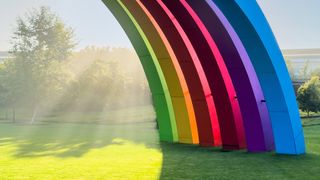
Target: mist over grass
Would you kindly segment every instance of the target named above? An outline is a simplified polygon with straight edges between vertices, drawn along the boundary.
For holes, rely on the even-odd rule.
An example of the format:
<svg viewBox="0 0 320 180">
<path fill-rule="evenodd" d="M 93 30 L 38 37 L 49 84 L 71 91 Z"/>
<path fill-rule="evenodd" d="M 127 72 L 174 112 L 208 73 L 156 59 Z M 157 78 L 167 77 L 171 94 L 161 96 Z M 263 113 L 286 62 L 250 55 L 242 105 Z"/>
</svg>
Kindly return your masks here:
<svg viewBox="0 0 320 180">
<path fill-rule="evenodd" d="M 60 68 L 61 73 L 55 73 L 55 78 L 62 82 L 59 86 L 58 91 L 55 89 L 49 90 L 50 96 L 41 99 L 41 107 L 38 108 L 36 120 L 41 121 L 58 121 L 75 122 L 75 116 L 79 122 L 85 122 L 108 121 L 109 117 L 113 117 L 113 123 L 116 116 L 119 121 L 134 119 L 140 121 L 147 117 L 154 116 L 154 112 L 152 106 L 151 96 L 147 81 L 144 72 L 137 56 L 133 50 L 125 48 L 109 48 L 111 47 L 100 48 L 92 46 L 76 52 L 73 52 L 69 58 L 60 64 Z M 33 107 L 29 105 L 33 97 L 27 94 L 21 99 L 17 101 L 18 105 L 15 110 L 15 122 L 28 122 L 34 114 Z M 12 113 L 13 109 L 3 104 L 0 111 L 0 119 L 10 121 L 13 117 Z M 149 109 L 143 113 L 134 111 L 140 108 Z M 28 88 L 22 91 L 28 91 Z M 135 110 L 129 110 L 134 107 Z"/>
<path fill-rule="evenodd" d="M 22 16 L 17 18 L 12 34 L 11 40 L 10 58 L 4 59 L 0 64 L 0 119 L 16 122 L 28 121 L 32 124 L 43 119 L 53 119 L 47 117 L 57 117 L 61 116 L 61 120 L 70 113 L 72 117 L 84 117 L 91 114 L 101 117 L 107 117 L 108 112 L 113 114 L 121 109 L 130 109 L 131 107 L 148 106 L 152 104 L 150 92 L 148 84 L 140 62 L 135 52 L 131 49 L 115 47 L 98 47 L 92 46 L 76 51 L 77 41 L 74 29 L 66 24 L 55 12 L 51 11 L 49 7 L 41 7 L 32 9 Z"/>
</svg>

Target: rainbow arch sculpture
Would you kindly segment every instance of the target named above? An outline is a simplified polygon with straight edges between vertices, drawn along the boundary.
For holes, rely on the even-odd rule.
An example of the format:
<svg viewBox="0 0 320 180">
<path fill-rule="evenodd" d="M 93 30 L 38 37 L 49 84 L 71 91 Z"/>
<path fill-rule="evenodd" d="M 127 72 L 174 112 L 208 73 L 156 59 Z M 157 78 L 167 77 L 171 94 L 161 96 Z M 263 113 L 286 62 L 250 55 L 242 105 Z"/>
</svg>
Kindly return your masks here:
<svg viewBox="0 0 320 180">
<path fill-rule="evenodd" d="M 303 131 L 293 88 L 284 60 L 270 27 L 256 1 L 252 0 L 111 0 L 102 0 L 122 26 L 133 45 L 141 61 L 151 90 L 159 128 L 159 133 L 161 141 L 197 144 L 204 146 L 221 146 L 225 149 L 246 149 L 250 152 L 274 151 L 280 154 L 305 154 L 305 147 Z"/>
</svg>

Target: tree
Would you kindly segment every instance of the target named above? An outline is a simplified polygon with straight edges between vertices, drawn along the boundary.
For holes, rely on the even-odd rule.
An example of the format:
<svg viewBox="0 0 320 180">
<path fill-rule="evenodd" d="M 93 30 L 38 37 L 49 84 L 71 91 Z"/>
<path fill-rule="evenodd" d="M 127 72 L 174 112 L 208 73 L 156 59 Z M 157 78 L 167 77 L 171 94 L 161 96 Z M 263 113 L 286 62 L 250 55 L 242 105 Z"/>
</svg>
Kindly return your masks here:
<svg viewBox="0 0 320 180">
<path fill-rule="evenodd" d="M 92 46 L 73 53 L 68 62 L 68 68 L 74 76 L 74 80 L 63 97 L 61 102 L 54 108 L 55 112 L 78 111 L 83 111 L 100 112 L 127 107 L 134 106 L 145 105 L 151 102 L 149 86 L 148 85 L 138 57 L 133 51 L 125 48 L 101 48 Z"/>
<path fill-rule="evenodd" d="M 10 52 L 11 52 L 14 58 L 9 60 L 6 62 L 7 76 L 5 86 L 11 94 L 7 95 L 10 99 L 10 105 L 14 108 L 20 104 L 24 104 L 33 109 L 33 114 L 31 122 L 35 120 L 38 110 L 42 106 L 41 102 L 45 99 L 53 95 L 52 92 L 59 92 L 59 91 L 64 83 L 64 76 L 62 75 L 62 62 L 67 59 L 75 45 L 73 38 L 74 38 L 73 30 L 65 25 L 58 16 L 45 7 L 41 7 L 39 10 L 35 9 L 27 14 L 22 18 L 17 18 L 17 27 L 11 39 L 12 48 Z"/>
<path fill-rule="evenodd" d="M 309 79 L 310 77 L 310 66 L 309 68 L 310 64 L 310 62 L 308 59 L 307 61 L 304 65 L 302 69 L 300 70 L 298 75 L 298 79 L 302 80 Z"/>
<path fill-rule="evenodd" d="M 298 100 L 300 109 L 306 112 L 308 117 L 310 116 L 310 112 L 319 112 L 320 110 L 320 83 L 319 76 L 314 76 L 308 81 L 304 84 L 298 89 L 297 100 Z"/>
<path fill-rule="evenodd" d="M 311 74 L 313 76 L 319 76 L 320 78 L 320 67 L 318 68 L 317 68 L 314 70 L 313 71 Z"/>
<path fill-rule="evenodd" d="M 292 64 L 291 60 L 286 60 L 286 63 L 289 74 L 292 81 L 295 81 L 296 80 L 296 76 L 294 68 Z"/>
<path fill-rule="evenodd" d="M 65 99 L 71 100 L 71 104 L 68 104 L 68 106 L 78 110 L 93 111 L 101 111 L 109 104 L 113 104 L 113 108 L 115 105 L 115 99 L 119 100 L 119 97 L 123 96 L 124 87 L 125 81 L 125 76 L 119 68 L 119 61 L 117 61 L 112 58 L 113 52 L 108 48 L 88 47 L 78 52 L 75 52 L 71 59 L 70 64 L 70 68 L 74 73 L 78 79 L 73 84 L 72 90 L 70 90 L 73 94 L 66 94 L 69 98 L 65 97 Z"/>
<path fill-rule="evenodd" d="M 0 63 L 0 107 L 1 109 L 5 109 L 5 120 L 8 120 L 8 118 L 7 105 L 9 104 L 8 99 L 9 101 L 8 97 L 9 93 L 7 88 L 6 87 L 5 81 L 6 77 L 6 67 L 4 63 Z"/>
</svg>

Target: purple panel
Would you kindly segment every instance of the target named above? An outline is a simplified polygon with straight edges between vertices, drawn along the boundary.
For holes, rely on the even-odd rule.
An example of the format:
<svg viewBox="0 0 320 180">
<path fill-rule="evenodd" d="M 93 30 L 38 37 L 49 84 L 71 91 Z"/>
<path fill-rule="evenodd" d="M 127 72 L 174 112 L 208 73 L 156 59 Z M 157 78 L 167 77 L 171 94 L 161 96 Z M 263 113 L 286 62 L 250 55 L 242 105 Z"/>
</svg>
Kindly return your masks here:
<svg viewBox="0 0 320 180">
<path fill-rule="evenodd" d="M 188 3 L 198 15 L 207 28 L 212 37 L 216 43 L 224 60 L 229 72 L 236 90 L 243 118 L 247 143 L 247 147 L 250 152 L 268 151 L 273 150 L 273 137 L 271 124 L 267 107 L 265 102 L 263 102 L 264 98 L 263 92 L 250 59 L 240 39 L 233 28 L 218 7 L 211 3 L 207 3 L 204 1 L 190 0 L 186 0 Z"/>
<path fill-rule="evenodd" d="M 220 53 L 215 44 L 215 43 L 208 32 L 206 32 L 206 27 L 201 22 L 197 15 L 185 1 L 161 0 L 173 15 L 172 19 L 178 22 L 184 30 L 194 49 L 199 59 L 210 87 L 216 108 L 221 131 L 222 144 L 224 149 L 241 149 L 246 147 L 243 123 L 239 104 L 236 98 L 235 99 L 236 93 L 231 78 Z"/>
</svg>

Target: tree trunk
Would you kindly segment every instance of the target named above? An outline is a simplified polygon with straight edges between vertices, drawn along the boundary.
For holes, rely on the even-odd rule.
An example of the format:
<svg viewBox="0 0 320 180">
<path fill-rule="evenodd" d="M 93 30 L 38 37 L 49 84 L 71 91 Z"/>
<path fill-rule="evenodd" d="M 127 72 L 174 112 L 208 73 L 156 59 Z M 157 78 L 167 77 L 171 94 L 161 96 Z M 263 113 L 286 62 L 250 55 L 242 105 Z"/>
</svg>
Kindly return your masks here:
<svg viewBox="0 0 320 180">
<path fill-rule="evenodd" d="M 5 119 L 7 122 L 8 118 L 8 109 L 6 107 L 5 114 Z"/>
<path fill-rule="evenodd" d="M 310 111 L 307 111 L 307 117 L 310 118 Z"/>
<path fill-rule="evenodd" d="M 16 109 L 17 108 L 13 107 L 12 112 L 12 122 L 15 123 L 16 121 Z"/>
<path fill-rule="evenodd" d="M 38 106 L 35 106 L 33 113 L 33 115 L 30 123 L 33 124 L 35 121 L 37 116 L 38 110 Z"/>
</svg>

